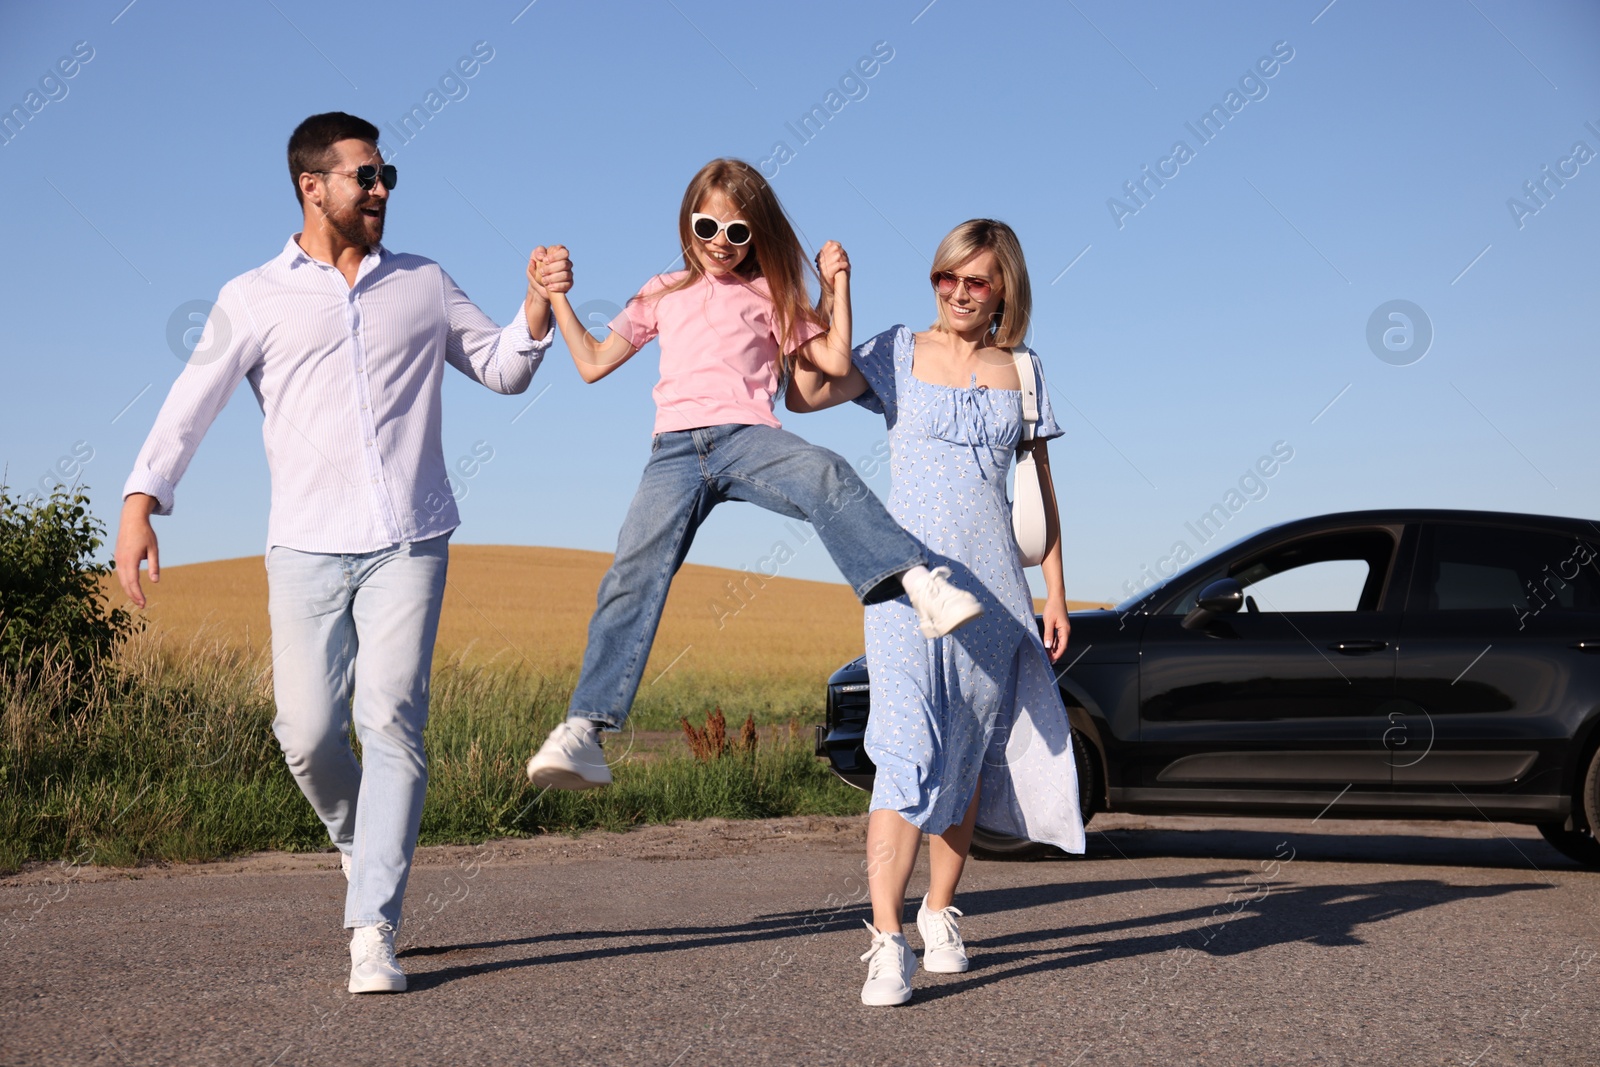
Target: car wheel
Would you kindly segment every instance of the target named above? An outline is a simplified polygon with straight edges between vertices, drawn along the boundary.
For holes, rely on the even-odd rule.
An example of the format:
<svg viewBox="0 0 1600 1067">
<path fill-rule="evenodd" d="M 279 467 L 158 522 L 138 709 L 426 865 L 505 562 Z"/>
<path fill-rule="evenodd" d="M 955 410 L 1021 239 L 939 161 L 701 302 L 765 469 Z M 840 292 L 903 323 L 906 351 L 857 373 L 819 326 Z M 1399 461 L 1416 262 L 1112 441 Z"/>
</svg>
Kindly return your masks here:
<svg viewBox="0 0 1600 1067">
<path fill-rule="evenodd" d="M 1587 866 L 1600 867 L 1600 845 L 1591 833 L 1586 830 L 1567 829 L 1563 822 L 1546 822 L 1538 824 L 1538 829 L 1547 842 L 1568 857 Z"/>
<path fill-rule="evenodd" d="M 1596 828 L 1600 826 L 1600 748 L 1591 757 L 1589 766 L 1574 801 L 1574 809 L 1571 820 L 1574 828 L 1568 829 L 1565 823 L 1553 822 L 1539 824 L 1538 828 L 1546 841 L 1570 858 L 1587 866 L 1600 867 L 1600 843 L 1596 837 Z"/>
<path fill-rule="evenodd" d="M 986 860 L 1029 860 L 1070 854 L 1055 846 L 975 828 L 970 849 L 970 856 Z M 1099 757 L 1093 746 L 1081 732 L 1073 729 L 1072 739 L 1079 790 L 1079 802 L 1084 824 L 1088 824 L 1094 813 L 1101 793 Z"/>
</svg>

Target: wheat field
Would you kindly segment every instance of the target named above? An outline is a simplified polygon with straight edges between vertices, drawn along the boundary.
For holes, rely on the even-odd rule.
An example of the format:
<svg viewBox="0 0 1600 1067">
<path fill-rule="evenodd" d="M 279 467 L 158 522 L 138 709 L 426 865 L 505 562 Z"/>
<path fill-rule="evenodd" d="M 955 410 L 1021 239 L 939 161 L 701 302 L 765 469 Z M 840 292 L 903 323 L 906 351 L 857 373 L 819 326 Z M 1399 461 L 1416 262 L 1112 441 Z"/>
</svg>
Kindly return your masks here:
<svg viewBox="0 0 1600 1067">
<path fill-rule="evenodd" d="M 675 690 L 688 682 L 713 691 L 764 685 L 813 693 L 820 708 L 823 682 L 834 669 L 863 652 L 862 608 L 846 585 L 781 577 L 769 579 L 750 573 L 687 563 L 676 577 L 644 677 L 645 690 L 669 678 Z M 570 685 L 581 660 L 598 584 L 612 557 L 607 553 L 559 548 L 452 544 L 447 588 L 435 660 L 530 670 Z M 162 568 L 161 583 L 145 585 L 149 606 L 144 615 L 164 642 L 222 644 L 266 654 L 269 645 L 266 572 L 261 556 Z M 125 603 L 120 590 L 113 591 L 113 603 Z M 1072 602 L 1073 608 L 1104 605 Z"/>
<path fill-rule="evenodd" d="M 732 666 L 781 673 L 826 673 L 862 651 L 862 610 L 845 585 L 785 578 L 766 579 L 744 572 L 687 564 L 675 579 L 646 675 L 647 682 L 668 667 L 724 670 Z M 437 647 L 440 658 L 559 671 L 578 666 L 599 582 L 612 557 L 600 552 L 523 546 L 451 545 L 447 588 Z M 267 579 L 262 556 L 162 568 L 159 584 L 146 583 L 148 622 L 165 640 L 185 642 L 196 639 L 259 649 L 268 646 Z"/>
</svg>

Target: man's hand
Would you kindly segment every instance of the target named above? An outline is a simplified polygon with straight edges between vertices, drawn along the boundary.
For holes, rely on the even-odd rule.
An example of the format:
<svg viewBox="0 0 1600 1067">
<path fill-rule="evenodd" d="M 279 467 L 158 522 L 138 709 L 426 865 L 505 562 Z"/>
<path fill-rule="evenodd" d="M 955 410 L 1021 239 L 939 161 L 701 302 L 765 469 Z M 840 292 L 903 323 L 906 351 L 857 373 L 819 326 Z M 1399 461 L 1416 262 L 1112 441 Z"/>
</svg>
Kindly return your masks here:
<svg viewBox="0 0 1600 1067">
<path fill-rule="evenodd" d="M 541 278 L 541 266 L 548 257 L 548 249 L 544 246 L 538 246 L 532 250 L 527 268 L 527 274 L 529 285 L 529 297 L 548 304 L 550 295 Z"/>
<path fill-rule="evenodd" d="M 125 499 L 120 521 L 114 557 L 116 570 L 121 586 L 131 602 L 141 609 L 147 606 L 140 581 L 140 563 L 148 558 L 151 582 L 159 582 L 159 559 L 157 539 L 149 518 L 158 505 L 156 498 L 142 493 L 133 493 Z"/>
<path fill-rule="evenodd" d="M 551 302 L 554 297 L 565 294 L 571 287 L 571 271 L 566 249 L 562 246 L 538 246 L 532 250 L 527 269 L 529 287 L 524 307 L 529 333 L 535 337 L 543 336 L 551 323 Z"/>
</svg>

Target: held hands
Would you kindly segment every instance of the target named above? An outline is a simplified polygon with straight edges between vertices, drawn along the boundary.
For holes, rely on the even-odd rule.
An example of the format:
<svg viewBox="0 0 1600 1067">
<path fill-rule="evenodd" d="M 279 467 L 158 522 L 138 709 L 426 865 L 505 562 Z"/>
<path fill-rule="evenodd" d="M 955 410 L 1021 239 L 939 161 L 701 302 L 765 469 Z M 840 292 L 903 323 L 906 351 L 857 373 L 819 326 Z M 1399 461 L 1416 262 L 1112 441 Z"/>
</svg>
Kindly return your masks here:
<svg viewBox="0 0 1600 1067">
<path fill-rule="evenodd" d="M 817 255 L 816 264 L 822 284 L 824 299 L 835 297 L 848 292 L 848 281 L 850 266 L 848 255 L 839 242 L 830 240 L 825 243 Z"/>
<path fill-rule="evenodd" d="M 1066 651 L 1070 627 L 1067 608 L 1064 597 L 1051 596 L 1047 598 L 1043 614 L 1043 641 L 1052 663 L 1059 661 Z"/>
<path fill-rule="evenodd" d="M 531 253 L 527 271 L 531 293 L 548 303 L 552 296 L 567 293 L 572 287 L 572 266 L 566 246 L 556 245 L 552 246 L 537 246 Z"/>
<path fill-rule="evenodd" d="M 837 241 L 827 241 L 818 253 L 815 262 L 822 286 L 816 310 L 829 326 L 826 334 L 812 339 L 798 351 L 825 378 L 841 378 L 851 372 L 851 310 L 849 286 L 850 259 Z"/>
</svg>

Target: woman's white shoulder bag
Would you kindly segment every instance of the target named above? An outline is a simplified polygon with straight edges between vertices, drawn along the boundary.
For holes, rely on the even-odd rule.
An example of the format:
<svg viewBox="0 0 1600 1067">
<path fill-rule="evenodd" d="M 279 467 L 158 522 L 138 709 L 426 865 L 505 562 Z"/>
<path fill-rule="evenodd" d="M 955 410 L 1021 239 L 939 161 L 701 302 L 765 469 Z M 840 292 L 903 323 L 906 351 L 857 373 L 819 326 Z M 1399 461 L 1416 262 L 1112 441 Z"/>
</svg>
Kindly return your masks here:
<svg viewBox="0 0 1600 1067">
<path fill-rule="evenodd" d="M 1012 525 L 1021 561 L 1024 567 L 1039 566 L 1047 552 L 1047 520 L 1040 475 L 1032 450 L 1019 447 L 1014 483 L 1014 498 L 1012 502 Z M 1037 380 L 1029 352 L 1025 345 L 1012 349 L 1021 389 L 1024 426 L 1021 441 L 1025 443 L 1034 440 L 1038 419 Z"/>
</svg>

